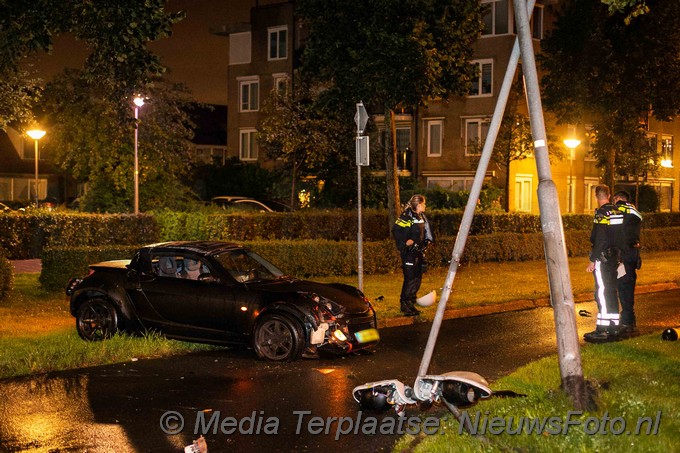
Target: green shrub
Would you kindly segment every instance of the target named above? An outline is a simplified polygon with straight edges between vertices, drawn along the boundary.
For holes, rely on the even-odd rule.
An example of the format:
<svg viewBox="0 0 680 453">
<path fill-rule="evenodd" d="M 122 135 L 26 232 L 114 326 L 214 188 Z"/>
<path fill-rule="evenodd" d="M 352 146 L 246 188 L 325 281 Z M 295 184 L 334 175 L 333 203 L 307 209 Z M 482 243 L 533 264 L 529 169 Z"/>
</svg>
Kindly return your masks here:
<svg viewBox="0 0 680 453">
<path fill-rule="evenodd" d="M 81 277 L 87 275 L 89 265 L 103 261 L 121 259 L 131 259 L 139 245 L 110 245 L 101 247 L 56 247 L 48 248 L 43 251 L 42 264 L 42 269 L 39 280 L 44 289 L 51 290 L 64 289 L 70 278 L 75 277 Z"/>
<path fill-rule="evenodd" d="M 302 277 L 353 275 L 357 273 L 357 243 L 353 241 L 306 240 L 263 240 L 239 242 L 264 256 L 287 274 Z M 85 275 L 89 264 L 107 260 L 131 258 L 138 246 L 120 246 L 65 248 L 61 247 L 46 249 L 44 254 L 40 282 L 47 289 L 62 289 L 70 278 Z M 469 262 L 545 260 L 542 233 L 497 233 L 489 235 L 469 236 L 461 259 L 462 265 Z M 400 259 L 393 240 L 386 239 L 379 241 L 363 242 L 363 273 L 368 274 L 388 274 L 400 272 Z M 643 251 L 680 250 L 680 227 L 663 229 L 643 230 L 641 236 Z M 430 268 L 449 267 L 456 236 L 439 237 L 427 250 L 426 259 Z M 589 230 L 566 231 L 565 238 L 568 256 L 587 256 L 591 248 Z"/>
<path fill-rule="evenodd" d="M 7 252 L 0 247 L 0 301 L 4 300 L 8 295 L 11 291 L 13 287 L 13 277 L 14 277 L 12 265 L 7 256 Z"/>
<path fill-rule="evenodd" d="M 158 225 L 154 217 L 144 214 L 137 216 L 126 214 L 92 214 L 51 212 L 37 212 L 28 214 L 14 213 L 0 215 L 0 246 L 11 251 L 10 259 L 24 259 L 41 257 L 44 248 L 58 246 L 94 246 L 149 243 L 158 241 L 159 233 Z"/>
</svg>

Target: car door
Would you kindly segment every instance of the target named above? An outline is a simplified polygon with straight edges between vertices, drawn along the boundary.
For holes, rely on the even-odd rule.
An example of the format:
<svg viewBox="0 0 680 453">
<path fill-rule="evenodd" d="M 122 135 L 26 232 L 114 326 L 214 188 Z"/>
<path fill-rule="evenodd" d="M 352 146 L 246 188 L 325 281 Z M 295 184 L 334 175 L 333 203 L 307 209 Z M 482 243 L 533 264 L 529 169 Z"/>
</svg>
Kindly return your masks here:
<svg viewBox="0 0 680 453">
<path fill-rule="evenodd" d="M 208 335 L 210 330 L 226 333 L 229 306 L 226 302 L 225 289 L 219 280 L 212 278 L 188 278 L 185 262 L 191 258 L 187 255 L 175 253 L 171 255 L 161 254 L 151 258 L 155 275 L 150 279 L 140 278 L 139 286 L 149 306 L 158 317 L 151 322 L 176 335 Z"/>
</svg>

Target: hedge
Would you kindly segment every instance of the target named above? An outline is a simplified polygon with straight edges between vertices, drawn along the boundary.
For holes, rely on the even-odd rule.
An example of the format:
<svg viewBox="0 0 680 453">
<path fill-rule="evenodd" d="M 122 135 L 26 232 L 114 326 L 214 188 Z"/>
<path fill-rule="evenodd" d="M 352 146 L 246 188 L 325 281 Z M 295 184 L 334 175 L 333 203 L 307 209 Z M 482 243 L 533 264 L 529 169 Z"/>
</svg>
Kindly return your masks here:
<svg viewBox="0 0 680 453">
<path fill-rule="evenodd" d="M 270 240 L 304 240 L 355 241 L 357 236 L 356 212 L 343 210 L 323 211 L 314 210 L 289 213 L 217 214 L 174 212 L 167 211 L 137 216 L 125 214 L 37 213 L 26 214 L 14 213 L 0 213 L 0 246 L 8 250 L 10 259 L 40 258 L 44 248 L 64 246 L 75 247 L 137 244 L 173 240 L 220 240 L 236 242 Z M 541 232 L 540 216 L 527 214 L 499 214 L 477 213 L 473 219 L 470 237 L 497 233 L 527 234 Z M 382 241 L 390 238 L 386 211 L 365 210 L 362 217 L 363 237 L 366 242 Z M 444 211 L 433 211 L 428 214 L 436 239 L 453 236 L 457 233 L 462 217 L 462 212 Z M 680 213 L 656 213 L 644 215 L 643 230 L 680 226 Z M 562 217 L 565 231 L 590 231 L 593 217 L 583 214 L 570 214 Z"/>
<path fill-rule="evenodd" d="M 284 240 L 280 241 L 247 241 L 243 244 L 264 256 L 287 274 L 303 277 L 343 275 L 352 275 L 357 273 L 357 243 L 349 241 L 307 240 L 294 241 Z M 112 259 L 130 258 L 137 247 L 130 246 L 110 247 L 53 248 L 45 250 L 40 281 L 48 289 L 63 288 L 71 277 L 85 274 L 89 263 Z M 543 233 L 499 233 L 491 235 L 469 236 L 461 262 L 514 261 L 544 260 Z M 399 272 L 400 260 L 393 240 L 363 242 L 364 274 L 387 274 Z M 642 230 L 641 237 L 644 251 L 680 250 L 680 227 Z M 443 237 L 427 250 L 427 260 L 430 268 L 448 267 L 456 237 Z M 587 256 L 591 248 L 589 231 L 567 231 L 565 235 L 568 256 Z"/>
<path fill-rule="evenodd" d="M 88 247 L 57 247 L 47 248 L 43 251 L 42 268 L 39 280 L 43 288 L 50 290 L 64 289 L 70 278 L 87 276 L 89 265 L 103 261 L 121 259 L 131 259 L 140 245 L 120 245 L 118 246 Z"/>
<path fill-rule="evenodd" d="M 288 213 L 216 214 L 163 212 L 155 214 L 161 233 L 160 240 L 194 240 L 211 239 L 237 242 L 263 240 L 308 240 L 355 241 L 357 236 L 357 212 L 342 210 L 327 211 L 300 211 Z M 470 236 L 498 233 L 537 233 L 541 231 L 540 215 L 507 213 L 498 214 L 476 213 L 471 223 Z M 363 237 L 365 241 L 380 241 L 389 238 L 387 211 L 368 210 L 363 212 L 362 221 Z M 458 232 L 463 213 L 450 211 L 431 211 L 428 216 L 435 238 L 453 236 Z M 655 213 L 644 215 L 643 229 L 650 229 L 680 226 L 680 213 Z M 564 231 L 590 231 L 592 227 L 592 214 L 569 214 L 563 216 Z"/>
<path fill-rule="evenodd" d="M 0 301 L 4 300 L 8 296 L 11 291 L 13 287 L 13 279 L 14 275 L 13 271 L 13 267 L 11 263 L 7 257 L 7 252 L 0 247 Z"/>
<path fill-rule="evenodd" d="M 58 246 L 67 246 L 72 247 L 91 246 L 120 245 L 157 242 L 159 235 L 159 227 L 153 216 L 148 215 L 110 214 L 50 213 L 36 213 L 26 214 L 14 213 L 0 214 L 0 246 L 9 251 L 11 259 L 41 258 L 44 248 Z"/>
</svg>

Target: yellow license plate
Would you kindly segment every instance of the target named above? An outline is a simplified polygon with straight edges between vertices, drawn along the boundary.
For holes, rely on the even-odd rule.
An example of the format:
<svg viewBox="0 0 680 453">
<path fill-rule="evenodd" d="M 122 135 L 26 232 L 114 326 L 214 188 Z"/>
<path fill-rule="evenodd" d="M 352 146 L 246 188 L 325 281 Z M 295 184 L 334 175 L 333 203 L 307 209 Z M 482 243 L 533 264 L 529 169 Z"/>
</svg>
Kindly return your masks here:
<svg viewBox="0 0 680 453">
<path fill-rule="evenodd" d="M 363 330 L 355 333 L 355 337 L 359 343 L 365 343 L 379 340 L 379 332 L 374 328 Z"/>
</svg>

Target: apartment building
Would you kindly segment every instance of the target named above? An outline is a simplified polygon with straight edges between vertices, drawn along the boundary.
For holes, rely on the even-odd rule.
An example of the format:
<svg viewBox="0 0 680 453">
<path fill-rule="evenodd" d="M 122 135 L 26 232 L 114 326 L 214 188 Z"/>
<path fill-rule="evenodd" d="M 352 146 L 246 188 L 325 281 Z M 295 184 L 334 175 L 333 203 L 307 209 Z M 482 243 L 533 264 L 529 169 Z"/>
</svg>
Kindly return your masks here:
<svg viewBox="0 0 680 453">
<path fill-rule="evenodd" d="M 431 100 L 427 106 L 410 111 L 396 112 L 396 137 L 400 175 L 415 175 L 426 187 L 439 186 L 453 190 L 468 190 L 471 186 L 479 156 L 479 144 L 485 138 L 515 38 L 512 0 L 481 0 L 489 5 L 484 31 L 474 46 L 474 62 L 479 68 L 479 77 L 466 97 L 443 100 Z M 265 166 L 275 165 L 259 152 L 255 136 L 261 104 L 272 89 L 290 82 L 304 38 L 304 31 L 295 15 L 293 2 L 286 2 L 252 7 L 250 23 L 233 24 L 224 34 L 229 37 L 230 55 L 228 73 L 228 154 L 244 161 L 258 162 Z M 558 188 L 561 212 L 566 213 L 591 213 L 595 207 L 594 187 L 601 182 L 601 171 L 590 154 L 591 126 L 586 124 L 559 125 L 546 113 L 546 121 L 549 132 L 560 140 L 575 139 L 581 143 L 569 150 L 564 160 L 552 162 L 552 176 Z M 680 209 L 677 189 L 679 170 L 673 159 L 674 138 L 680 134 L 680 121 L 666 123 L 650 120 L 648 124 L 649 140 L 663 151 L 664 158 L 661 169 L 655 174 L 620 177 L 616 185 L 633 191 L 637 183 L 652 185 L 658 192 L 661 211 L 676 211 Z M 537 187 L 538 183 L 535 160 L 530 158 L 512 162 L 508 169 L 492 163 L 486 174 L 486 182 L 505 187 L 505 177 L 509 177 L 509 209 L 516 212 L 538 213 Z M 546 30 L 553 21 L 558 1 L 538 1 L 531 19 L 531 29 L 536 52 L 540 52 L 540 44 Z M 372 118 L 378 127 L 382 127 L 383 120 L 379 113 Z"/>
</svg>

